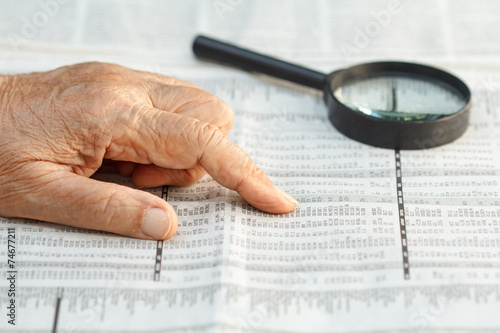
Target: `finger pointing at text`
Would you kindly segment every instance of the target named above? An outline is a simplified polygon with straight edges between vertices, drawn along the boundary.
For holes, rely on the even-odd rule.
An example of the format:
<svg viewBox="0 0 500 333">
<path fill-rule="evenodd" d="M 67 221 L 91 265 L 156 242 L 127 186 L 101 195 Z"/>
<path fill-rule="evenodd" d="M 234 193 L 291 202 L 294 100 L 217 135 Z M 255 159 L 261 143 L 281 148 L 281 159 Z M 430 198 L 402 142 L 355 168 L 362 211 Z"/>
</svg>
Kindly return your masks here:
<svg viewBox="0 0 500 333">
<path fill-rule="evenodd" d="M 287 213 L 295 207 L 295 200 L 275 187 L 269 179 L 240 148 L 227 139 L 234 117 L 232 110 L 220 100 L 190 83 L 161 75 L 131 70 L 117 65 L 98 63 L 88 63 L 64 67 L 48 72 L 9 76 L 0 76 L 0 216 L 30 218 L 90 229 L 102 230 L 144 239 L 166 239 L 171 237 L 177 229 L 177 217 L 171 206 L 159 197 L 146 192 L 115 184 L 102 182 L 89 178 L 100 166 L 104 158 L 115 160 L 121 173 L 132 177 L 136 186 L 151 187 L 165 185 L 188 185 L 198 180 L 207 172 L 221 185 L 237 191 L 247 202 L 264 211 L 272 213 Z"/>
</svg>

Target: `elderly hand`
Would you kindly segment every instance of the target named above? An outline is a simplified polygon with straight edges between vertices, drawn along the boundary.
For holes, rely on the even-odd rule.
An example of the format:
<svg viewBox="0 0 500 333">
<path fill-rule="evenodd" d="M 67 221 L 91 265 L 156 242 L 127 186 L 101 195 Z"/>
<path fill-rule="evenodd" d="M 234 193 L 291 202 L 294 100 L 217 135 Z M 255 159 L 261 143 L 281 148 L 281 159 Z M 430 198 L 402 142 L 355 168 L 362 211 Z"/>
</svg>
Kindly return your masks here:
<svg viewBox="0 0 500 333">
<path fill-rule="evenodd" d="M 272 213 L 287 213 L 295 207 L 295 201 L 276 187 L 242 150 L 226 138 L 233 122 L 233 112 L 225 103 L 190 83 L 161 75 L 131 70 L 117 65 L 98 63 L 88 63 L 64 67 L 48 72 L 0 77 L 0 216 L 36 219 L 84 228 L 102 230 L 143 239 L 169 239 L 177 230 L 177 217 L 171 206 L 160 198 L 147 192 L 87 178 L 99 168 L 104 158 L 117 161 L 119 173 L 132 177 L 137 187 L 152 187 L 164 185 L 188 185 L 199 179 L 207 172 L 220 184 L 236 191 L 249 203 L 264 211 Z"/>
</svg>

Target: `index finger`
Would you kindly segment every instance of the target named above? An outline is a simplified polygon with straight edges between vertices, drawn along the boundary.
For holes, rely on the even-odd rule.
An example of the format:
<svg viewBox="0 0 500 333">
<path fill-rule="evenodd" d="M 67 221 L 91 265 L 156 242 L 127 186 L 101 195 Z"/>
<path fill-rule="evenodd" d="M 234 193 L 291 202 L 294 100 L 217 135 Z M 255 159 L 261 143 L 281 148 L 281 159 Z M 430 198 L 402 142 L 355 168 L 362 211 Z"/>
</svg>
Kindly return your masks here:
<svg viewBox="0 0 500 333">
<path fill-rule="evenodd" d="M 163 111 L 145 106 L 136 120 L 130 124 L 136 124 L 134 132 L 127 124 L 127 132 L 115 127 L 118 135 L 108 149 L 107 154 L 109 158 L 134 162 L 144 164 L 152 163 L 163 168 L 176 169 L 184 169 L 193 168 L 200 165 L 220 184 L 239 193 L 246 201 L 257 208 L 267 212 L 280 214 L 289 212 L 294 209 L 297 202 L 291 197 L 273 185 L 271 181 L 265 174 L 242 149 L 230 141 L 216 125 L 204 122 L 188 116 Z"/>
<path fill-rule="evenodd" d="M 297 201 L 274 185 L 261 169 L 257 167 L 250 157 L 239 147 L 226 138 L 219 129 L 212 125 L 207 125 L 200 129 L 198 136 L 202 146 L 199 163 L 217 182 L 226 187 L 236 191 L 249 203 L 257 208 L 267 212 L 280 214 L 290 212 L 295 208 Z"/>
</svg>

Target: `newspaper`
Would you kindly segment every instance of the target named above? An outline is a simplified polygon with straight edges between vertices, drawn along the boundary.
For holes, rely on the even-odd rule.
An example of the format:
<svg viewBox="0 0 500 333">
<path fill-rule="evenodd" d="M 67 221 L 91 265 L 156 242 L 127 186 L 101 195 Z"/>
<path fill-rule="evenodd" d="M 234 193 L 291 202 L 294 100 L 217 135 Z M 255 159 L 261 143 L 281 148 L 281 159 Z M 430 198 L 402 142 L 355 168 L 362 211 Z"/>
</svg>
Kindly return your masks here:
<svg viewBox="0 0 500 333">
<path fill-rule="evenodd" d="M 3 73 L 29 72 L 87 60 L 111 61 L 139 69 L 146 69 L 190 80 L 226 101 L 236 112 L 236 121 L 229 138 L 242 147 L 276 184 L 300 201 L 298 207 L 287 215 L 271 215 L 252 208 L 234 192 L 220 186 L 208 175 L 189 187 L 163 187 L 148 190 L 170 202 L 180 218 L 177 234 L 169 241 L 146 241 L 30 220 L 0 218 L 0 332 L 483 332 L 500 330 L 500 178 L 500 45 L 483 33 L 498 28 L 498 4 L 492 1 L 387 1 L 185 1 L 181 2 L 85 1 L 46 1 L 21 4 L 2 2 L 0 69 Z M 371 147 L 346 138 L 330 125 L 321 92 L 266 77 L 196 60 L 189 49 L 193 38 L 200 31 L 327 72 L 359 62 L 392 58 L 430 63 L 459 75 L 468 83 L 474 94 L 471 125 L 463 137 L 444 147 L 418 151 L 398 151 Z M 133 186 L 130 179 L 118 175 L 108 162 L 93 178 Z M 49 19 L 46 25 L 36 21 L 43 11 Z M 14 267 L 8 260 L 12 245 L 15 249 Z M 38 31 L 28 36 L 31 23 Z M 11 320 L 13 299 L 15 326 Z"/>
</svg>

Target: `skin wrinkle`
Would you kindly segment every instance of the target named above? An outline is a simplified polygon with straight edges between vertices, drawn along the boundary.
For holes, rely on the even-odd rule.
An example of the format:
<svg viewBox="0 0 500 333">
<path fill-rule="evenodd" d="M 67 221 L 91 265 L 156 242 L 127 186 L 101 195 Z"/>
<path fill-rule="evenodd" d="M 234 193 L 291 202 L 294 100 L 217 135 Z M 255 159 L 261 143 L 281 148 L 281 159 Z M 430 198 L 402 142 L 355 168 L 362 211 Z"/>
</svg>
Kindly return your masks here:
<svg viewBox="0 0 500 333">
<path fill-rule="evenodd" d="M 198 154 L 197 160 L 197 164 L 203 165 L 204 157 L 205 153 L 208 149 L 209 145 L 217 147 L 225 137 L 218 127 L 216 127 L 210 124 L 202 124 L 201 127 L 198 127 L 195 133 L 197 133 L 197 139 L 201 148 Z M 217 137 L 217 141 L 215 143 L 214 141 Z"/>
<path fill-rule="evenodd" d="M 40 189 L 31 201 L 31 205 L 36 207 L 37 203 L 44 199 L 44 196 L 48 196 L 45 201 L 49 204 L 41 208 L 42 214 L 45 215 L 53 209 L 58 210 L 57 223 L 62 219 L 66 220 L 66 219 L 70 220 L 78 226 L 82 226 L 82 222 L 76 223 L 73 221 L 74 217 L 78 212 L 78 207 L 86 206 L 87 216 L 84 223 L 94 224 L 93 218 L 91 218 L 92 215 L 88 213 L 94 210 L 93 207 L 100 202 L 99 201 L 91 202 L 91 196 L 82 197 L 77 184 L 72 184 L 72 178 L 74 175 L 68 172 L 61 171 L 51 173 L 49 178 L 45 183 L 41 184 Z M 54 198 L 50 193 L 54 194 L 63 192 L 61 191 L 66 189 L 64 200 Z M 100 198 L 103 199 L 102 195 L 100 192 L 98 197 L 94 197 L 94 199 Z M 69 206 L 73 209 L 64 209 Z M 88 194 L 88 189 L 84 192 Z"/>
<path fill-rule="evenodd" d="M 43 171 L 43 168 L 39 168 L 37 163 L 30 164 L 19 164 L 18 167 L 17 172 L 12 174 L 17 175 L 15 179 L 11 179 L 6 183 L 6 187 L 11 190 L 7 190 L 6 193 L 14 191 L 18 193 L 26 200 L 33 202 L 33 196 L 40 195 L 46 196 L 52 194 L 40 191 L 46 184 L 40 180 L 50 176 L 53 172 L 52 170 L 47 170 Z M 15 187 L 12 185 L 15 184 Z"/>
<path fill-rule="evenodd" d="M 111 137 L 110 130 L 108 130 L 114 126 L 103 125 L 97 121 L 98 118 L 86 113 L 83 109 L 79 108 L 80 110 L 79 114 L 84 115 L 82 122 L 82 124 L 88 123 L 90 125 L 82 126 L 84 129 L 82 134 L 83 140 L 79 139 L 82 143 L 77 150 L 82 157 L 85 164 L 89 164 L 97 168 L 102 164 L 102 160 L 111 144 Z M 105 122 L 109 123 L 107 116 Z M 116 117 L 112 122 L 116 123 Z M 94 130 L 99 128 L 99 131 Z M 90 119 L 86 121 L 85 119 Z"/>
<path fill-rule="evenodd" d="M 171 112 L 178 113 L 181 111 L 179 110 L 190 109 L 185 107 L 193 102 L 191 100 L 187 100 L 176 106 Z M 179 100 L 179 91 L 175 91 L 175 95 L 173 96 L 172 100 L 175 101 Z M 163 109 L 160 107 L 158 107 L 158 109 Z M 182 98 L 181 99 L 182 101 Z"/>
<path fill-rule="evenodd" d="M 21 170 L 25 164 L 13 162 L 15 163 L 6 163 L 5 162 L 0 165 L 0 186 L 8 184 L 12 181 L 18 179 L 12 179 L 8 177 L 2 177 L 1 175 L 8 174 L 17 175 L 19 170 Z"/>
<path fill-rule="evenodd" d="M 218 121 L 219 122 L 224 122 L 218 126 L 226 136 L 228 134 L 234 120 L 234 112 L 228 108 L 225 103 L 215 97 L 208 99 L 203 99 L 199 96 L 192 97 L 176 107 L 172 112 L 176 113 L 180 113 L 184 110 L 203 109 L 207 110 L 214 109 L 227 111 L 220 115 Z M 165 108 L 159 103 L 154 102 L 161 99 L 150 94 L 150 98 L 155 108 L 162 110 Z M 173 100 L 180 99 L 186 99 L 184 91 L 178 90 Z M 180 88 L 186 88 L 190 91 L 196 90 L 200 93 L 201 89 L 191 87 L 181 86 Z M 162 86 L 153 91 L 156 95 L 158 90 L 164 90 Z M 211 116 L 216 113 L 211 112 Z M 209 106 L 214 105 L 214 108 Z"/>
<path fill-rule="evenodd" d="M 231 164 L 230 168 L 238 168 L 241 170 L 246 170 L 243 177 L 241 177 L 239 182 L 234 186 L 234 190 L 240 193 L 244 187 L 245 188 L 247 183 L 249 179 L 259 179 L 263 177 L 267 178 L 262 170 L 257 167 L 252 160 L 248 157 L 243 163 L 245 164 L 237 163 L 238 159 L 236 159 L 229 161 Z M 225 141 L 226 147 L 220 149 L 226 149 L 231 144 L 227 141 Z M 244 154 L 243 150 L 239 149 L 239 154 Z M 222 182 L 224 181 L 223 175 L 220 175 Z"/>
<path fill-rule="evenodd" d="M 176 104 L 176 107 L 171 111 L 175 113 L 179 113 L 183 110 L 188 110 L 193 107 L 186 107 L 195 103 L 195 107 L 202 107 L 208 103 L 212 103 L 212 100 L 204 100 L 200 102 L 196 103 L 196 100 L 199 100 L 199 96 L 190 97 L 189 99 L 186 99 L 185 90 L 192 90 L 194 89 L 199 90 L 199 89 L 187 87 L 180 86 L 175 90 L 173 90 L 175 95 L 172 98 L 170 103 Z M 162 107 L 155 106 L 155 108 L 162 109 Z M 180 103 L 176 101 L 180 101 L 184 100 L 186 101 Z M 168 88 L 172 91 L 172 86 Z"/>
<path fill-rule="evenodd" d="M 232 125 L 234 115 L 230 118 L 227 114 L 227 113 L 220 117 L 220 120 L 222 120 L 225 122 L 221 125 L 217 127 L 222 131 L 225 136 L 227 136 Z M 201 102 L 197 102 L 197 108 L 202 107 L 209 105 L 216 104 L 221 104 L 215 100 L 208 100 L 210 101 Z M 223 107 L 219 108 L 216 107 L 215 109 L 225 110 L 226 108 Z M 191 104 L 195 103 L 195 101 L 190 101 L 189 104 Z M 230 122 L 226 122 L 229 117 L 231 120 Z M 174 112 L 178 112 L 177 110 Z M 206 108 L 209 109 L 211 108 Z"/>
<path fill-rule="evenodd" d="M 39 153 L 40 150 L 36 150 L 38 151 L 37 155 L 31 155 L 31 158 L 38 160 L 44 160 L 40 155 L 54 151 L 57 147 L 58 144 L 55 143 L 53 138 L 51 134 L 52 134 L 54 130 L 53 128 L 49 129 L 49 127 L 44 118 L 40 116 L 34 111 L 33 106 L 29 103 L 25 101 L 25 97 L 23 100 L 25 106 L 24 110 L 28 112 L 32 116 L 40 123 L 38 124 L 28 126 L 27 127 L 25 123 L 21 124 L 21 121 L 14 117 L 15 123 L 19 125 L 17 127 L 19 132 L 31 138 L 33 145 L 41 145 L 43 153 Z M 49 105 L 49 109 L 52 109 L 53 102 L 50 98 Z M 50 138 L 49 140 L 41 141 L 40 138 L 43 137 Z M 61 114 L 60 120 L 64 123 L 64 118 Z M 71 152 L 68 152 L 68 158 L 71 159 Z M 44 133 L 40 133 L 36 130 L 40 130 Z M 55 131 L 57 132 L 63 132 L 65 131 Z M 66 129 L 70 129 L 67 126 Z M 66 131 L 67 133 L 71 132 Z"/>
<path fill-rule="evenodd" d="M 150 193 L 86 178 L 97 172 L 105 157 L 124 161 L 123 170 L 133 177 L 134 183 L 147 186 L 186 185 L 199 180 L 206 172 L 200 163 L 209 168 L 212 177 L 221 184 L 238 188 L 246 201 L 272 213 L 289 212 L 294 206 L 275 189 L 270 181 L 243 151 L 226 138 L 234 119 L 234 113 L 229 106 L 212 95 L 184 81 L 144 72 L 134 71 L 118 65 L 98 63 L 88 63 L 64 67 L 48 72 L 17 75 L 10 77 L 0 76 L 0 87 L 3 93 L 0 98 L 0 216 L 17 216 L 118 233 L 126 236 L 149 239 L 140 229 L 147 209 L 158 208 L 170 216 L 171 231 L 167 237 L 171 237 L 177 229 L 177 217 L 172 207 L 164 200 Z M 159 83 L 151 83 L 152 78 Z"/>
<path fill-rule="evenodd" d="M 152 150 L 151 147 L 140 147 L 138 142 L 143 140 L 134 140 L 129 133 L 135 133 L 133 136 L 137 138 L 139 136 L 140 126 L 147 113 L 143 111 L 139 111 L 134 118 L 134 121 L 125 121 L 120 123 L 128 130 L 121 130 L 121 127 L 117 127 L 120 131 L 120 135 L 114 138 L 107 150 L 106 158 L 122 160 L 124 156 L 128 156 L 128 159 L 134 162 L 140 163 L 147 160 L 152 160 L 151 156 L 149 156 L 149 151 Z M 153 139 L 149 141 L 156 142 Z M 144 153 L 138 153 L 142 151 Z M 109 152 L 115 152 L 112 154 Z"/>
<path fill-rule="evenodd" d="M 7 75 L 0 75 L 0 91 L 2 92 L 0 95 L 0 124 L 5 120 L 1 119 L 7 114 L 9 118 L 13 118 L 13 113 L 11 109 L 12 102 L 13 96 L 9 94 L 5 93 L 7 89 L 14 86 L 14 82 L 15 80 L 13 76 Z"/>
<path fill-rule="evenodd" d="M 117 211 L 120 207 L 119 203 L 121 201 L 116 191 L 112 191 L 112 194 L 107 194 L 105 198 L 96 203 L 98 214 L 102 211 L 101 215 L 104 217 L 102 221 L 102 227 L 105 229 L 110 229 L 112 223 L 114 222 L 117 215 Z M 104 208 L 100 209 L 101 205 Z"/>
<path fill-rule="evenodd" d="M 134 147 L 135 143 L 133 139 L 131 139 L 127 133 L 128 130 L 133 132 L 138 130 L 135 127 L 135 121 L 128 121 L 125 119 L 117 117 L 113 123 L 113 127 L 118 134 L 113 134 L 114 138 L 110 139 L 109 143 L 104 150 L 105 152 L 104 157 L 108 159 L 119 160 L 121 156 L 127 154 L 126 150 L 129 149 L 132 151 L 136 150 Z"/>
<path fill-rule="evenodd" d="M 51 203 L 51 207 L 55 209 L 60 210 L 59 214 L 65 214 L 71 217 L 74 209 L 71 211 L 66 211 L 62 209 L 67 205 L 71 207 L 79 207 L 83 202 L 89 210 L 93 210 L 93 206 L 102 204 L 101 201 L 106 193 L 101 193 L 94 191 L 98 195 L 93 197 L 89 196 L 81 197 L 78 184 L 71 182 L 73 175 L 61 168 L 62 169 L 50 171 L 40 179 L 44 177 L 48 178 L 45 182 L 37 181 L 33 181 L 33 185 L 41 187 L 38 189 L 61 189 L 68 186 L 70 190 L 66 196 L 63 204 L 60 200 L 56 200 L 51 196 L 49 200 Z M 49 196 L 51 191 L 35 191 L 31 196 L 35 195 L 36 197 L 31 201 L 34 206 L 41 199 L 40 195 L 44 196 L 46 192 Z M 85 194 L 90 190 L 86 189 Z"/>
<path fill-rule="evenodd" d="M 9 112 L 10 118 L 11 121 L 13 126 L 18 132 L 22 132 L 24 135 L 34 140 L 36 140 L 36 136 L 29 135 L 31 134 L 31 132 L 27 131 L 29 132 L 22 131 L 22 129 L 30 126 L 30 124 L 22 124 L 21 122 L 23 118 L 15 116 L 14 112 Z"/>
<path fill-rule="evenodd" d="M 185 168 L 190 168 L 194 166 L 194 163 L 186 163 L 186 155 L 189 156 L 188 154 L 180 154 L 178 150 L 180 148 L 186 153 L 186 147 L 190 148 L 189 143 L 189 135 L 192 125 L 198 120 L 194 120 L 189 119 L 189 122 L 185 121 L 188 119 L 181 115 L 178 117 L 174 117 L 169 127 L 163 124 L 163 117 L 161 117 L 161 112 L 155 111 L 155 116 L 149 128 L 153 131 L 141 131 L 148 133 L 148 137 L 156 143 L 165 145 L 165 149 L 157 149 L 152 152 L 146 146 L 144 149 L 150 161 L 161 166 L 167 167 L 167 163 L 164 162 L 169 160 L 168 165 L 185 164 Z M 160 152 L 161 152 L 160 157 L 153 156 Z M 190 154 L 192 149 L 187 149 Z M 156 136 L 151 135 L 150 133 L 156 134 Z M 170 130 L 165 130 L 170 127 Z"/>
<path fill-rule="evenodd" d="M 113 193 L 106 202 L 105 207 L 102 211 L 104 216 L 109 216 L 106 221 L 104 225 L 104 229 L 113 229 L 120 228 L 123 221 L 119 218 L 117 218 L 120 214 L 120 209 L 123 209 L 123 201 L 141 217 L 137 218 L 131 220 L 132 226 L 136 231 L 140 230 L 141 223 L 142 219 L 146 212 L 150 208 L 143 204 L 130 204 L 122 198 L 123 193 L 119 193 L 115 191 Z M 111 213 L 107 213 L 109 209 L 113 209 Z"/>
<path fill-rule="evenodd" d="M 13 146 L 12 151 L 15 156 L 19 155 L 20 148 L 27 148 L 25 154 L 24 152 L 25 157 L 31 157 L 25 160 L 33 159 L 37 161 L 39 153 L 45 149 L 39 145 L 39 141 L 34 131 L 29 130 L 33 128 L 29 125 L 25 126 L 23 130 L 19 121 L 16 118 L 14 121 L 17 126 L 11 126 L 18 132 L 12 133 L 15 135 L 11 144 Z M 4 145 L 3 149 L 6 151 L 8 150 L 7 142 L 3 141 Z M 31 154 L 27 153 L 30 152 Z"/>
</svg>

